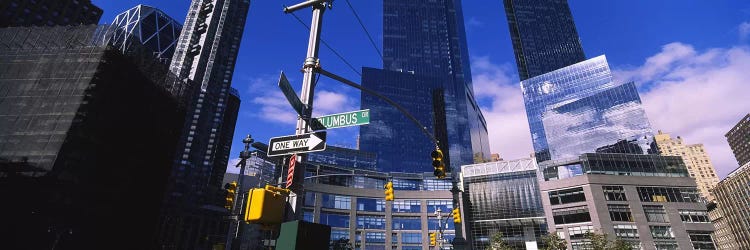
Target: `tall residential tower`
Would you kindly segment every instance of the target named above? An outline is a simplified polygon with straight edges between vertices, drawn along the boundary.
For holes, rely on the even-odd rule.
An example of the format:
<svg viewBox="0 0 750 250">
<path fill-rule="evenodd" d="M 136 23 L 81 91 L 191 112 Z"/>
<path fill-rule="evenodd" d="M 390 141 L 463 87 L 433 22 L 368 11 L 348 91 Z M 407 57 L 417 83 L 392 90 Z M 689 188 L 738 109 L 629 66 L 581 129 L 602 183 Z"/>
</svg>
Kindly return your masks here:
<svg viewBox="0 0 750 250">
<path fill-rule="evenodd" d="M 686 166 L 691 177 L 695 179 L 697 185 L 701 195 L 709 201 L 713 201 L 714 198 L 711 192 L 716 186 L 719 181 L 716 171 L 703 145 L 704 144 L 685 144 L 680 136 L 673 138 L 668 134 L 664 133 L 660 130 L 654 138 L 661 155 L 681 156 Z"/>
<path fill-rule="evenodd" d="M 182 80 L 191 81 L 200 87 L 191 100 L 180 144 L 177 149 L 177 154 L 171 174 L 171 181 L 165 198 L 166 208 L 162 213 L 162 224 L 159 240 L 163 247 L 170 249 L 203 249 L 210 245 L 224 242 L 220 235 L 226 235 L 222 217 L 226 215 L 227 210 L 223 209 L 221 191 L 223 178 L 227 165 L 231 136 L 238 110 L 239 100 L 237 94 L 231 90 L 232 77 L 249 7 L 249 0 L 192 0 L 190 7 L 170 65 L 170 70 Z"/>
</svg>

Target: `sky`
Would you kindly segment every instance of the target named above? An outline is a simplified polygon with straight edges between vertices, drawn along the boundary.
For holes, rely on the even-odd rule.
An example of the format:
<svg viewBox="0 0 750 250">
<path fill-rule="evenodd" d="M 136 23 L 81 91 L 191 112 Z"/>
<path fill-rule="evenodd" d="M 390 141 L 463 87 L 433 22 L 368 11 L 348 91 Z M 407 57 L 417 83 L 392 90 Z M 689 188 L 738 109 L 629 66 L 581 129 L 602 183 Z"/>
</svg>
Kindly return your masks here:
<svg viewBox="0 0 750 250">
<path fill-rule="evenodd" d="M 569 3 L 586 56 L 590 58 L 605 54 L 617 81 L 635 81 L 652 127 L 683 139 L 686 144 L 703 143 L 721 179 L 739 167 L 723 135 L 750 111 L 750 16 L 750 2 L 739 0 L 723 1 L 573 0 Z M 252 1 L 240 48 L 232 85 L 239 90 L 242 101 L 230 157 L 235 159 L 243 148 L 242 139 L 249 133 L 257 141 L 268 142 L 269 138 L 294 134 L 296 115 L 276 86 L 280 72 L 284 71 L 297 92 L 301 87 L 301 68 L 307 51 L 308 31 L 293 15 L 283 13 L 283 7 L 303 1 Z M 527 158 L 533 150 L 502 0 L 490 1 L 462 1 L 475 94 L 488 124 L 491 151 L 507 159 Z M 382 1 L 340 0 L 324 13 L 321 37 L 335 52 L 321 44 L 320 60 L 322 68 L 359 83 L 361 67 L 383 68 L 378 52 L 382 50 Z M 314 116 L 359 110 L 360 93 L 355 89 L 322 77 L 315 91 Z M 148 5 L 161 9 L 179 22 L 184 21 L 190 1 L 124 0 L 92 0 L 105 11 L 101 23 L 110 23 L 116 15 L 138 4 Z M 356 146 L 357 127 L 329 129 L 328 144 L 349 147 Z M 308 26 L 311 18 L 309 9 L 294 12 Z M 372 44 L 348 3 L 352 7 L 373 39 L 377 49 Z M 229 166 L 227 172 L 239 172 L 233 166 Z"/>
</svg>

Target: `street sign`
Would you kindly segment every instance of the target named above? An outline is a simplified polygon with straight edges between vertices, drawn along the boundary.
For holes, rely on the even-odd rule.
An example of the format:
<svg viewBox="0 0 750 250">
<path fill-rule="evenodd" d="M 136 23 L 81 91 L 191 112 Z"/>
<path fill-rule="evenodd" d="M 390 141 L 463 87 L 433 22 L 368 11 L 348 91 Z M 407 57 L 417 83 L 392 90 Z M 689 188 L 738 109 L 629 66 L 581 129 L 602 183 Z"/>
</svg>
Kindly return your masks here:
<svg viewBox="0 0 750 250">
<path fill-rule="evenodd" d="M 279 87 L 283 93 L 290 104 L 295 110 L 299 115 L 302 115 L 305 108 L 305 105 L 301 102 L 299 98 L 290 84 L 282 70 L 278 84 Z"/>
<path fill-rule="evenodd" d="M 287 176 L 286 187 L 287 189 L 291 187 L 293 183 L 294 174 L 295 172 L 295 168 L 297 160 L 297 156 L 298 155 L 294 154 L 290 157 L 289 164 L 289 166 Z"/>
<path fill-rule="evenodd" d="M 369 109 L 361 110 L 329 115 L 319 117 L 315 119 L 327 129 L 362 125 L 369 124 L 370 120 Z"/>
<path fill-rule="evenodd" d="M 291 154 L 311 152 L 321 151 L 325 150 L 326 146 L 325 139 L 326 141 L 326 134 L 325 130 L 320 132 L 297 135 L 293 135 L 271 138 L 269 142 L 269 146 L 267 154 L 269 156 L 289 155 Z"/>
</svg>

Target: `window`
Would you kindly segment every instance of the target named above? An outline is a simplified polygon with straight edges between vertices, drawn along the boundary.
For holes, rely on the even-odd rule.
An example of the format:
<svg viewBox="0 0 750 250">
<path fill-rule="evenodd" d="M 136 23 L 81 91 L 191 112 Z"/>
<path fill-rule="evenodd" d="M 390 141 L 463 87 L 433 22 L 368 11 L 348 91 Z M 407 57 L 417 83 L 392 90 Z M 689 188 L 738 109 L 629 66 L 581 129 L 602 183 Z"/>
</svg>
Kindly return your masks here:
<svg viewBox="0 0 750 250">
<path fill-rule="evenodd" d="M 385 233 L 383 232 L 366 232 L 365 236 L 366 242 L 367 243 L 385 243 Z"/>
<path fill-rule="evenodd" d="M 385 229 L 385 218 L 382 216 L 368 216 L 360 215 L 356 217 L 357 223 L 357 228 L 370 229 Z"/>
<path fill-rule="evenodd" d="M 664 210 L 663 206 L 659 205 L 644 205 L 643 208 L 647 218 L 648 223 L 649 222 L 660 222 L 665 223 L 669 222 L 669 220 L 665 210 Z"/>
<path fill-rule="evenodd" d="M 678 250 L 678 244 L 675 242 L 655 242 L 654 244 L 656 249 L 659 250 Z"/>
<path fill-rule="evenodd" d="M 320 223 L 334 227 L 349 228 L 349 215 L 345 214 L 339 214 L 333 213 L 321 212 L 320 215 Z"/>
<path fill-rule="evenodd" d="M 693 248 L 694 249 L 699 250 L 697 249 L 704 250 L 711 250 L 716 249 L 715 245 L 713 243 L 710 233 L 712 232 L 708 231 L 688 231 L 688 232 Z"/>
<path fill-rule="evenodd" d="M 674 235 L 672 231 L 670 226 L 652 226 L 654 225 L 650 226 L 651 234 L 654 239 L 674 239 Z"/>
<path fill-rule="evenodd" d="M 637 239 L 640 237 L 639 236 L 636 225 L 614 225 L 614 229 L 615 235 L 616 236 L 623 239 Z"/>
<path fill-rule="evenodd" d="M 392 205 L 392 212 L 401 213 L 419 213 L 421 210 L 421 202 L 418 200 L 395 200 Z"/>
<path fill-rule="evenodd" d="M 452 188 L 452 184 L 450 180 L 446 179 L 441 180 L 439 179 L 426 179 L 425 178 L 424 183 L 425 190 L 435 191 L 440 190 L 451 190 Z"/>
<path fill-rule="evenodd" d="M 349 231 L 347 230 L 331 230 L 331 235 L 330 240 L 333 241 L 341 239 L 349 239 Z"/>
<path fill-rule="evenodd" d="M 709 223 L 711 222 L 706 211 L 698 210 L 679 210 L 680 217 L 683 222 L 694 223 Z"/>
<path fill-rule="evenodd" d="M 430 213 L 434 213 L 438 208 L 443 212 L 448 212 L 452 211 L 453 207 L 452 201 L 450 200 L 427 200 L 427 212 Z"/>
<path fill-rule="evenodd" d="M 309 192 L 305 192 L 304 203 L 305 206 L 309 206 L 311 207 L 315 206 L 315 192 L 311 192 L 307 191 Z"/>
<path fill-rule="evenodd" d="M 351 209 L 351 197 L 347 196 L 334 195 L 328 194 L 323 194 L 322 197 L 322 208 L 348 209 L 346 210 Z"/>
<path fill-rule="evenodd" d="M 591 221 L 589 211 L 586 206 L 580 206 L 578 207 L 574 207 L 561 209 L 557 209 L 553 210 L 553 216 L 555 224 L 565 224 Z"/>
<path fill-rule="evenodd" d="M 385 210 L 385 200 L 383 199 L 361 198 L 357 198 L 357 210 L 360 211 L 372 211 L 381 212 Z"/>
<path fill-rule="evenodd" d="M 431 217 L 429 218 L 428 219 L 428 229 L 431 230 L 438 230 L 440 225 L 442 224 L 443 229 L 448 230 L 454 230 L 455 228 L 455 224 L 451 221 L 453 220 L 447 220 L 446 222 L 446 218 L 442 218 L 444 219 L 440 223 L 436 217 Z"/>
<path fill-rule="evenodd" d="M 549 194 L 549 199 L 551 204 L 554 205 L 565 204 L 569 203 L 585 201 L 585 196 L 583 192 L 583 187 L 576 187 L 578 188 L 564 189 L 566 190 L 550 191 Z"/>
<path fill-rule="evenodd" d="M 314 215 L 312 211 L 305 210 L 304 212 L 303 210 L 303 219 L 304 221 L 313 222 Z"/>
<path fill-rule="evenodd" d="M 624 189 L 622 186 L 602 186 L 606 201 L 627 201 Z"/>
<path fill-rule="evenodd" d="M 584 226 L 570 227 L 568 229 L 568 233 L 569 235 L 571 240 L 582 239 L 586 238 L 585 237 L 586 233 L 593 232 L 593 226 L 589 225 Z"/>
<path fill-rule="evenodd" d="M 401 236 L 401 240 L 402 244 L 407 244 L 411 243 L 418 244 L 422 242 L 422 234 L 420 233 L 402 233 Z"/>
<path fill-rule="evenodd" d="M 420 217 L 393 217 L 392 224 L 392 229 L 395 230 L 421 230 L 421 221 Z"/>
<path fill-rule="evenodd" d="M 632 222 L 634 221 L 630 210 L 629 206 L 625 204 L 607 204 L 608 208 L 610 217 L 612 221 L 623 221 Z"/>
<path fill-rule="evenodd" d="M 696 188 L 679 188 L 657 187 L 638 187 L 638 191 L 641 201 L 646 202 L 699 202 L 701 199 L 699 194 Z"/>
</svg>

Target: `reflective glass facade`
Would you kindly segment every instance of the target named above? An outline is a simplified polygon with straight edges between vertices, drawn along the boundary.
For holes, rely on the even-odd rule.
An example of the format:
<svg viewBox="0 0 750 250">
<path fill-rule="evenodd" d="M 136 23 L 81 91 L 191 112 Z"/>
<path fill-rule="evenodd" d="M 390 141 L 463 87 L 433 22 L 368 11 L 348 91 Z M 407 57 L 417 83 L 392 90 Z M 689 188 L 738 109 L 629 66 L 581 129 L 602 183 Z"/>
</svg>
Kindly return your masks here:
<svg viewBox="0 0 750 250">
<path fill-rule="evenodd" d="M 522 81 L 521 85 L 537 161 L 555 160 L 578 156 L 583 153 L 601 152 L 606 153 L 621 153 L 642 154 L 655 152 L 651 147 L 653 136 L 650 124 L 645 114 L 634 83 L 614 84 L 605 56 L 600 56 L 576 64 Z"/>
<path fill-rule="evenodd" d="M 134 43 L 141 44 L 155 52 L 157 57 L 166 60 L 170 60 L 175 50 L 182 27 L 183 26 L 160 10 L 146 5 L 138 5 L 116 16 L 112 23 L 114 27 L 112 37 L 114 45 L 124 52 L 128 51 L 130 46 Z"/>
<path fill-rule="evenodd" d="M 550 72 L 585 60 L 584 53 L 567 0 L 503 0 L 508 23 L 520 78 L 523 80 Z"/>
<path fill-rule="evenodd" d="M 440 142 L 450 167 L 458 169 L 460 165 L 473 163 L 475 159 L 486 159 L 490 157 L 486 122 L 474 99 L 461 5 L 458 0 L 418 1 L 385 0 L 383 4 L 383 71 L 364 68 L 362 81 L 363 85 L 389 97 L 404 107 L 435 135 Z M 429 153 L 434 147 L 433 143 L 425 137 L 420 129 L 387 104 L 363 94 L 362 108 L 370 108 L 373 115 L 370 125 L 360 128 L 360 145 L 363 150 L 376 152 L 378 156 L 378 168 L 383 171 L 422 172 L 431 170 Z"/>
<path fill-rule="evenodd" d="M 556 180 L 569 178 L 586 174 L 599 174 L 633 176 L 683 177 L 689 177 L 687 169 L 680 156 L 644 155 L 590 153 L 583 154 L 576 158 L 563 161 L 553 162 L 555 161 L 546 162 L 539 164 L 543 168 L 544 180 Z"/>
<path fill-rule="evenodd" d="M 507 243 L 517 248 L 524 248 L 527 243 L 541 244 L 540 237 L 545 234 L 547 230 L 537 176 L 536 164 L 533 159 L 520 159 L 522 160 L 494 162 L 462 166 L 464 194 L 463 195 L 467 235 L 467 239 L 470 243 L 472 249 L 484 249 L 488 247 L 492 236 L 497 232 L 502 232 Z"/>
<path fill-rule="evenodd" d="M 334 166 L 347 167 L 368 170 L 376 170 L 377 158 L 376 154 L 360 150 L 346 148 L 333 146 L 327 146 L 326 150 L 322 151 L 309 153 L 307 161 L 312 163 L 329 165 Z"/>
</svg>

